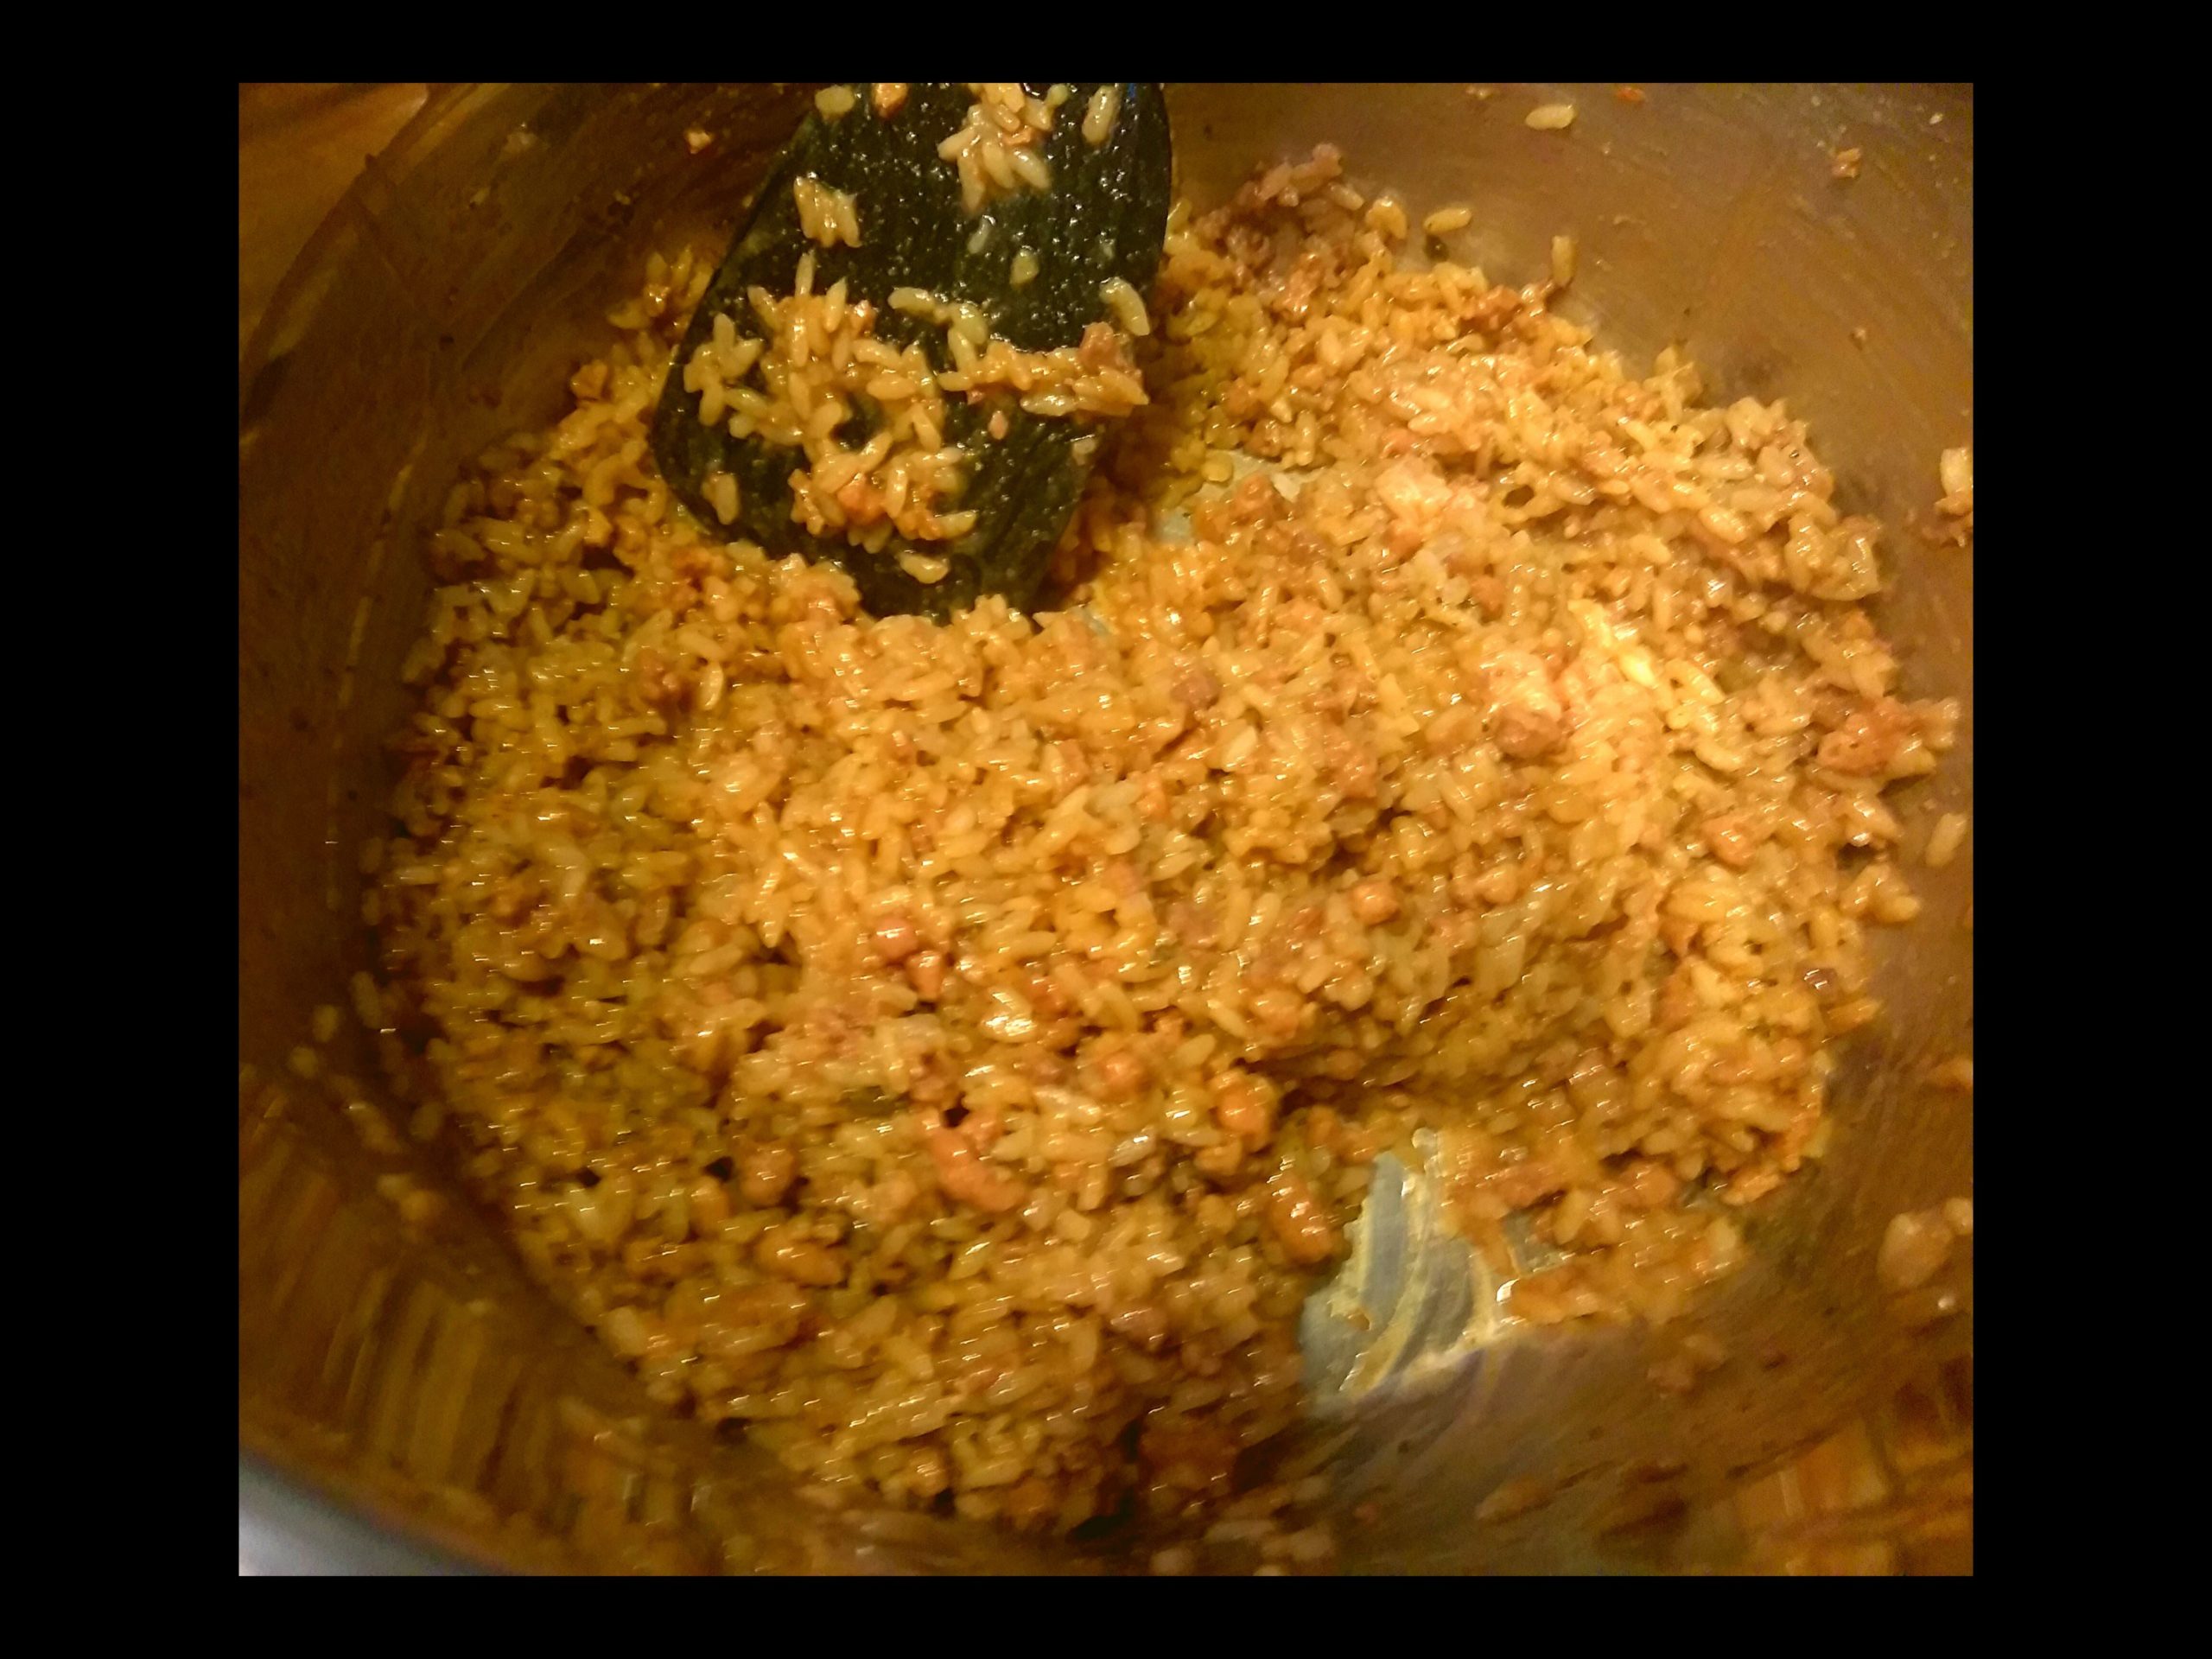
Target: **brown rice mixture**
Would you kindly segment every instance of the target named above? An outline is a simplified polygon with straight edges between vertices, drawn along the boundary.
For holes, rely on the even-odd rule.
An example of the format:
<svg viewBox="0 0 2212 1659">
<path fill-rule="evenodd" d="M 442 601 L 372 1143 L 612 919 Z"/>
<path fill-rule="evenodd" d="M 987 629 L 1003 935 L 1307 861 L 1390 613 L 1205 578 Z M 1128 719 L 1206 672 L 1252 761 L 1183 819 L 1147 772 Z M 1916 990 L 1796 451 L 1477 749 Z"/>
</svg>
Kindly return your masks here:
<svg viewBox="0 0 2212 1659">
<path fill-rule="evenodd" d="M 992 599 L 950 623 L 862 615 L 840 574 L 722 543 L 683 517 L 645 457 L 645 426 L 711 254 L 657 262 L 625 335 L 575 375 L 569 412 L 494 449 L 456 489 L 429 553 L 443 583 L 409 673 L 423 691 L 366 912 L 385 951 L 380 1015 L 417 1039 L 407 1088 L 449 1109 L 529 1261 L 662 1400 L 737 1424 L 830 1488 L 1036 1527 L 1070 1528 L 1135 1491 L 1170 1511 L 1229 1493 L 1238 1458 L 1298 1409 L 1297 1310 L 1344 1246 L 1374 1158 L 1421 1120 L 1448 1128 L 1458 1207 L 1528 1319 L 1669 1314 L 1745 1249 L 1736 1217 L 1821 1151 L 1834 1038 L 1872 1020 L 1865 931 L 1915 912 L 1885 787 L 1935 766 L 1956 709 L 1900 696 L 1896 662 L 1859 603 L 1878 588 L 1875 524 L 1840 514 L 1802 427 L 1779 404 L 1704 405 L 1694 369 L 1669 352 L 1643 377 L 1544 303 L 1459 265 L 1402 263 L 1404 212 L 1353 193 L 1326 150 L 1172 232 L 1141 361 L 1149 397 L 1120 427 L 1062 550 L 1063 607 L 1025 617 Z"/>
</svg>

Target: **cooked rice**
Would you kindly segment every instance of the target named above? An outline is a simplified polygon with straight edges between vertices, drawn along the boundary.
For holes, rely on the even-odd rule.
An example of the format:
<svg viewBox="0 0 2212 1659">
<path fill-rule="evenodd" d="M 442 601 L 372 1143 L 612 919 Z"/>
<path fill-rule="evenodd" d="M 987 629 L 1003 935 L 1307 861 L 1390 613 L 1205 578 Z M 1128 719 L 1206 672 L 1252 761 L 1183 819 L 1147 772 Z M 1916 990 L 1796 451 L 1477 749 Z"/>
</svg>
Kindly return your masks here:
<svg viewBox="0 0 2212 1659">
<path fill-rule="evenodd" d="M 878 118 L 887 119 L 896 115 L 906 101 L 909 83 L 874 83 L 872 93 L 872 105 Z"/>
<path fill-rule="evenodd" d="M 1970 545 L 1974 537 L 1974 482 L 1973 454 L 1970 445 L 1944 449 L 1939 457 L 1938 472 L 1942 493 L 1936 502 L 1936 517 L 1932 523 L 1923 525 L 1923 533 L 1937 543 L 1962 547 Z"/>
<path fill-rule="evenodd" d="M 1531 110 L 1524 118 L 1526 126 L 1539 130 L 1561 130 L 1572 124 L 1576 114 L 1574 105 L 1565 103 L 1554 103 L 1538 106 Z"/>
<path fill-rule="evenodd" d="M 1967 814 L 1950 811 L 1939 817 L 1930 835 L 1923 856 L 1925 864 L 1932 869 L 1945 868 L 1953 861 L 1964 842 L 1969 822 Z"/>
<path fill-rule="evenodd" d="M 1142 298 L 1128 282 L 1117 277 L 1103 283 L 1101 292 L 1114 319 L 1129 334 L 1138 337 L 1147 336 L 1151 333 L 1150 322 Z"/>
<path fill-rule="evenodd" d="M 974 215 L 990 200 L 1024 189 L 1045 191 L 1051 188 L 1051 170 L 1037 147 L 1052 130 L 1056 111 L 1071 93 L 1066 84 L 1053 84 L 1042 98 L 1028 94 L 1020 83 L 969 83 L 975 99 L 962 125 L 940 145 L 938 154 L 958 168 L 965 211 Z"/>
<path fill-rule="evenodd" d="M 1694 370 L 1669 351 L 1642 378 L 1542 302 L 1456 265 L 1401 266 L 1403 209 L 1359 203 L 1325 150 L 1171 231 L 1145 372 L 1064 546 L 1065 608 L 1026 617 L 990 598 L 949 623 L 864 616 L 842 574 L 702 534 L 650 466 L 645 427 L 709 259 L 654 260 L 619 342 L 575 376 L 565 416 L 497 447 L 455 488 L 428 553 L 441 582 L 409 675 L 422 689 L 365 918 L 380 930 L 386 982 L 372 1000 L 408 1084 L 450 1108 L 527 1261 L 664 1402 L 734 1423 L 827 1486 L 1027 1526 L 1070 1528 L 1137 1489 L 1160 1510 L 1212 1503 L 1298 1406 L 1297 1311 L 1343 1244 L 1374 1158 L 1420 1122 L 1447 1129 L 1454 1204 L 1471 1239 L 1516 1281 L 1509 1308 L 1524 1319 L 1667 1315 L 1745 1249 L 1733 1215 L 1821 1152 L 1835 1035 L 1874 1019 L 1865 931 L 1910 908 L 1886 786 L 1935 767 L 1956 706 L 1906 701 L 1872 618 L 1877 526 L 1841 512 L 1802 427 L 1780 404 L 1703 404 Z M 922 449 L 941 391 L 868 327 L 865 301 L 752 296 L 772 343 L 748 360 L 731 330 L 683 367 L 739 419 L 780 422 L 826 487 L 820 409 L 875 378 Z M 972 358 L 964 383 L 1019 387 L 1031 367 L 933 296 L 911 295 Z M 741 380 L 823 375 L 774 409 Z M 1071 354 L 1099 398 L 1123 367 Z M 1320 1548 L 1280 1543 L 1270 1572 Z"/>
<path fill-rule="evenodd" d="M 1463 207 L 1439 208 L 1427 215 L 1423 221 L 1423 228 L 1426 234 L 1434 237 L 1441 237 L 1465 228 L 1472 222 L 1471 210 Z"/>
<path fill-rule="evenodd" d="M 1081 130 L 1085 142 L 1093 147 L 1103 145 L 1111 136 L 1116 123 L 1122 97 L 1121 83 L 1108 83 L 1100 86 L 1088 101 Z"/>
<path fill-rule="evenodd" d="M 702 481 L 702 493 L 712 507 L 720 524 L 726 526 L 735 523 L 740 512 L 740 497 L 738 480 L 726 470 L 717 469 L 709 474 Z"/>
<path fill-rule="evenodd" d="M 919 289 L 893 289 L 891 306 L 946 327 L 951 368 L 940 371 L 918 343 L 899 347 L 875 336 L 876 307 L 864 300 L 849 300 L 842 280 L 820 296 L 812 292 L 811 253 L 803 256 L 795 295 L 779 299 L 755 285 L 747 297 L 761 334 L 742 335 L 728 313 L 715 316 L 712 336 L 696 348 L 683 370 L 685 389 L 699 393 L 702 424 L 725 423 L 731 435 L 803 450 L 807 464 L 791 472 L 791 518 L 814 536 L 839 534 L 873 552 L 883 550 L 894 531 L 912 541 L 954 541 L 975 527 L 973 510 L 947 510 L 963 486 L 966 454 L 946 442 L 946 395 L 974 397 L 1009 390 L 1035 416 L 1117 419 L 1144 403 L 1141 380 L 1127 357 L 1126 344 L 1107 323 L 1093 324 L 1077 347 L 1024 353 L 992 336 L 988 316 L 974 303 L 944 302 Z M 803 228 L 811 210 L 818 225 L 855 226 L 852 198 L 824 188 L 810 200 L 804 178 L 796 183 Z M 723 525 L 737 520 L 737 480 L 719 471 L 706 481 L 707 498 Z M 865 397 L 879 413 L 875 430 L 856 448 L 838 437 Z M 933 556 L 918 554 L 909 573 L 934 569 L 943 572 Z"/>
<path fill-rule="evenodd" d="M 836 85 L 823 88 L 816 94 L 815 102 L 817 110 L 824 118 L 835 120 L 849 112 L 857 102 L 856 94 L 850 86 Z"/>
<path fill-rule="evenodd" d="M 1035 352 L 1018 350 L 990 334 L 988 316 L 972 302 L 947 301 L 919 289 L 895 289 L 890 296 L 893 308 L 946 327 L 954 367 L 937 374 L 937 385 L 944 391 L 963 396 L 1001 389 L 1016 392 L 1025 410 L 1045 416 L 1078 415 L 1104 418 L 1123 417 L 1147 402 L 1142 379 L 1128 354 L 1129 341 L 1108 321 L 1089 324 L 1076 346 Z M 1143 303 L 1127 283 L 1104 284 L 1101 295 L 1125 329 L 1132 315 L 1144 321 Z M 1117 286 L 1128 297 L 1119 299 L 1112 290 Z"/>
<path fill-rule="evenodd" d="M 804 175 L 794 181 L 794 194 L 802 233 L 816 243 L 825 247 L 861 245 L 861 234 L 855 195 L 825 185 L 811 175 Z"/>
</svg>

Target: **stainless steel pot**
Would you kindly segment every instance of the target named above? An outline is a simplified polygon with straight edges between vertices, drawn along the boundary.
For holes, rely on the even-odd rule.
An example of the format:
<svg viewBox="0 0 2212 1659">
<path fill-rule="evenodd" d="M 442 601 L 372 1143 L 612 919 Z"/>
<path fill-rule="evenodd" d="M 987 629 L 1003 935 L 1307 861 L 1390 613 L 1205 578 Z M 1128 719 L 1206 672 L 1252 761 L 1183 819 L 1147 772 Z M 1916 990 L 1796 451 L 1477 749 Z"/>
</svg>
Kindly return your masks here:
<svg viewBox="0 0 2212 1659">
<path fill-rule="evenodd" d="M 388 782 L 379 742 L 403 711 L 396 667 L 423 613 L 415 537 L 463 462 L 494 437 L 554 410 L 568 370 L 648 248 L 682 231 L 724 226 L 811 89 L 785 86 L 447 86 L 370 168 L 296 263 L 240 367 L 239 901 L 241 1545 L 270 1569 L 405 1570 L 463 1564 L 550 1570 L 1090 1570 L 1142 1560 L 1146 1537 L 1042 1545 L 913 1516 L 833 1515 L 798 1499 L 767 1461 L 650 1406 L 629 1374 L 550 1306 L 429 1152 L 387 1132 L 367 1052 L 335 1046 L 334 1078 L 294 1079 L 283 1058 L 366 959 L 352 850 L 373 826 Z M 1549 1332 L 1482 1354 L 1427 1384 L 1371 1394 L 1292 1451 L 1334 1469 L 1343 1566 L 1352 1571 L 1952 1568 L 1971 1562 L 1971 1282 L 1951 1318 L 1916 1329 L 1877 1290 L 1872 1253 L 1891 1216 L 1971 1190 L 1971 1098 L 1929 1086 L 1931 1060 L 1972 1046 L 1971 859 L 1925 880 L 1928 911 L 1885 967 L 1887 1020 L 1858 1039 L 1837 1096 L 1835 1153 L 1754 1217 L 1752 1263 L 1700 1306 L 1732 1358 L 1687 1397 L 1649 1386 L 1655 1335 L 1637 1328 Z M 1937 452 L 1972 436 L 1972 99 L 1968 90 L 1653 86 L 1636 103 L 1601 87 L 1192 86 L 1171 92 L 1183 191 L 1203 206 L 1262 162 L 1336 142 L 1357 180 L 1395 187 L 1413 208 L 1471 205 L 1471 255 L 1496 277 L 1535 278 L 1555 232 L 1578 238 L 1580 270 L 1562 306 L 1633 356 L 1684 343 L 1721 395 L 1789 396 L 1841 478 L 1845 505 L 1901 526 L 1935 498 Z M 1964 807 L 1973 781 L 1972 552 L 1936 552 L 1896 535 L 1885 626 L 1910 646 L 1910 689 L 1966 700 L 1963 745 L 1928 791 Z M 1566 133 L 1531 130 L 1527 110 L 1564 99 L 1579 111 Z M 1831 175 L 1840 147 L 1864 153 L 1854 181 Z"/>
</svg>

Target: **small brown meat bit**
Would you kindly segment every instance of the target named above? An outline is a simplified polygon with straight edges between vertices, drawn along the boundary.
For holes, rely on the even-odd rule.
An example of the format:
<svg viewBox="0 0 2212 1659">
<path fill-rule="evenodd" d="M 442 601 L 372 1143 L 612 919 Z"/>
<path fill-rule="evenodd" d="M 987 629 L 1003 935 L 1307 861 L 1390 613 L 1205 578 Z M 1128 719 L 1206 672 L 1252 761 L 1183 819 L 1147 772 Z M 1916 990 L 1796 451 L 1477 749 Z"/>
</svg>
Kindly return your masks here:
<svg viewBox="0 0 2212 1659">
<path fill-rule="evenodd" d="M 1020 1207 L 1027 1196 L 1020 1183 L 982 1158 L 972 1143 L 957 1129 L 937 1125 L 927 1129 L 925 1138 L 939 1185 L 947 1198 L 992 1214 L 1004 1213 Z"/>
<path fill-rule="evenodd" d="M 1174 696 L 1194 710 L 1210 708 L 1221 696 L 1222 689 L 1219 680 L 1202 662 L 1193 661 L 1177 674 L 1170 687 Z"/>
<path fill-rule="evenodd" d="M 1274 1132 L 1278 1094 L 1273 1085 L 1242 1068 L 1233 1068 L 1217 1079 L 1213 1086 L 1215 1116 L 1224 1128 L 1249 1146 L 1258 1147 Z"/>
<path fill-rule="evenodd" d="M 1701 828 L 1713 856 L 1732 869 L 1742 870 L 1750 864 L 1760 842 L 1764 838 L 1760 827 L 1747 813 L 1732 813 L 1714 816 L 1705 820 Z"/>
<path fill-rule="evenodd" d="M 1090 1058 L 1090 1077 L 1097 1096 L 1109 1102 L 1124 1102 L 1135 1098 L 1147 1079 L 1147 1068 L 1143 1056 L 1126 1042 L 1102 1042 Z"/>
<path fill-rule="evenodd" d="M 1534 654 L 1522 650 L 1503 652 L 1489 665 L 1490 728 L 1492 739 L 1507 756 L 1517 760 L 1535 760 L 1548 754 L 1564 741 L 1569 728 L 1567 714 L 1548 670 Z"/>
<path fill-rule="evenodd" d="M 1100 321 L 1087 326 L 1078 342 L 1077 357 L 1081 367 L 1094 372 L 1108 369 L 1128 369 L 1132 366 L 1126 353 L 1123 338 L 1109 324 Z"/>
<path fill-rule="evenodd" d="M 1386 878 L 1376 877 L 1359 882 L 1349 891 L 1347 897 L 1354 914 L 1362 924 L 1372 926 L 1389 921 L 1398 913 L 1400 907 L 1399 897 L 1393 883 Z"/>
<path fill-rule="evenodd" d="M 872 932 L 872 942 L 878 959 L 885 964 L 894 964 L 903 962 L 919 948 L 921 940 L 912 922 L 903 915 L 887 916 L 877 923 Z"/>
<path fill-rule="evenodd" d="M 709 1176 L 702 1176 L 694 1183 L 688 1195 L 688 1207 L 694 1230 L 702 1235 L 719 1228 L 729 1217 L 730 1210 L 727 1188 L 722 1182 Z"/>
<path fill-rule="evenodd" d="M 925 950 L 914 955 L 906 961 L 906 975 L 917 995 L 925 1001 L 935 1001 L 942 995 L 946 979 L 947 965 L 943 953 Z"/>
<path fill-rule="evenodd" d="M 1853 775 L 1872 775 L 1884 772 L 1896 760 L 1914 729 L 1913 717 L 1903 703 L 1885 696 L 1851 710 L 1819 743 L 1815 757 L 1821 766 Z"/>
<path fill-rule="evenodd" d="M 1286 504 L 1268 477 L 1262 473 L 1252 473 L 1242 480 L 1230 495 L 1228 515 L 1232 524 L 1252 524 L 1282 516 Z"/>
<path fill-rule="evenodd" d="M 650 648 L 639 652 L 632 668 L 634 687 L 640 700 L 650 704 L 662 704 L 688 701 L 693 694 L 693 683 L 657 652 Z"/>
<path fill-rule="evenodd" d="M 883 493 L 865 478 L 855 478 L 837 490 L 836 499 L 852 524 L 858 526 L 871 524 L 887 517 L 888 503 Z"/>
<path fill-rule="evenodd" d="M 1341 1247 L 1341 1233 L 1303 1178 L 1294 1172 L 1285 1170 L 1269 1182 L 1267 1213 L 1270 1227 L 1290 1260 L 1301 1265 L 1313 1265 L 1334 1256 Z"/>
<path fill-rule="evenodd" d="M 790 1147 L 773 1144 L 754 1147 L 744 1154 L 739 1190 L 747 1203 L 760 1208 L 779 1204 L 791 1186 L 795 1174 L 795 1157 Z"/>
<path fill-rule="evenodd" d="M 835 1252 L 805 1236 L 796 1224 L 787 1224 L 765 1231 L 755 1247 L 755 1260 L 764 1270 L 798 1284 L 824 1287 L 842 1281 L 845 1269 Z"/>
</svg>

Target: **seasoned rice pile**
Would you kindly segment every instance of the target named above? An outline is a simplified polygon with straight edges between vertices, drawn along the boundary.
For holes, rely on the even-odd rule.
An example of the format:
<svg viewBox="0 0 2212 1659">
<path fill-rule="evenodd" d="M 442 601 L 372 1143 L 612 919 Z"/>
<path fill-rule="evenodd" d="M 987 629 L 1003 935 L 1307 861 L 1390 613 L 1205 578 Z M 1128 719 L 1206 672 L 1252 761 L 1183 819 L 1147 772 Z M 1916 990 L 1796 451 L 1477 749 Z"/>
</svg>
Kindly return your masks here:
<svg viewBox="0 0 2212 1659">
<path fill-rule="evenodd" d="M 1325 150 L 1173 232 L 1141 359 L 1151 399 L 1121 424 L 1061 552 L 1067 602 L 1034 617 L 989 601 L 949 624 L 861 615 L 842 575 L 730 546 L 683 518 L 645 457 L 645 426 L 712 253 L 657 263 L 631 333 L 575 375 L 569 414 L 495 450 L 455 492 L 429 553 L 444 583 L 410 675 L 422 685 L 391 838 L 369 849 L 393 1022 L 423 1049 L 410 1086 L 454 1116 L 530 1261 L 661 1398 L 734 1422 L 830 1485 L 1030 1526 L 1069 1528 L 1136 1491 L 1169 1510 L 1230 1491 L 1237 1458 L 1297 1410 L 1296 1310 L 1344 1246 L 1374 1158 L 1421 1121 L 1447 1128 L 1459 1212 L 1515 1284 L 1521 1318 L 1667 1316 L 1744 1249 L 1736 1217 L 1821 1151 L 1834 1038 L 1872 1019 L 1864 930 L 1913 916 L 1885 787 L 1935 766 L 1956 710 L 1900 697 L 1894 660 L 1859 603 L 1878 588 L 1875 525 L 1840 514 L 1802 427 L 1778 405 L 1703 406 L 1692 368 L 1668 354 L 1643 378 L 1526 291 L 1398 261 L 1405 212 L 1352 193 Z"/>
<path fill-rule="evenodd" d="M 762 333 L 747 336 L 722 313 L 681 370 L 684 389 L 698 393 L 697 417 L 704 426 L 725 423 L 731 435 L 798 452 L 789 479 L 792 519 L 814 537 L 839 536 L 872 553 L 882 553 L 893 531 L 914 542 L 955 541 L 975 528 L 976 512 L 955 508 L 971 457 L 945 439 L 946 398 L 1009 391 L 1019 409 L 1034 416 L 1094 421 L 1122 418 L 1147 401 L 1141 379 L 1128 354 L 1128 338 L 1104 320 L 1089 325 L 1076 346 L 1040 352 L 1020 350 L 994 336 L 982 308 L 908 287 L 892 290 L 890 308 L 946 329 L 950 367 L 939 371 L 918 342 L 900 347 L 875 336 L 879 309 L 873 302 L 851 296 L 843 279 L 817 293 L 813 253 L 800 256 L 792 295 L 778 297 L 755 284 L 746 298 Z M 1120 280 L 1104 284 L 1101 296 L 1127 334 L 1143 334 L 1150 327 L 1140 296 Z M 721 470 L 707 477 L 703 489 L 721 525 L 734 524 L 740 511 L 737 479 Z M 897 556 L 909 575 L 927 584 L 942 580 L 949 568 L 943 558 L 909 551 Z M 872 411 L 875 429 L 857 448 L 848 448 L 839 436 L 864 407 Z M 1003 405 L 987 424 L 982 442 L 997 442 L 1009 430 Z M 831 220 L 853 217 L 852 199 L 828 191 L 842 206 L 817 208 Z M 805 203 L 809 178 L 795 186 Z"/>
</svg>

